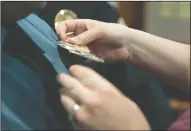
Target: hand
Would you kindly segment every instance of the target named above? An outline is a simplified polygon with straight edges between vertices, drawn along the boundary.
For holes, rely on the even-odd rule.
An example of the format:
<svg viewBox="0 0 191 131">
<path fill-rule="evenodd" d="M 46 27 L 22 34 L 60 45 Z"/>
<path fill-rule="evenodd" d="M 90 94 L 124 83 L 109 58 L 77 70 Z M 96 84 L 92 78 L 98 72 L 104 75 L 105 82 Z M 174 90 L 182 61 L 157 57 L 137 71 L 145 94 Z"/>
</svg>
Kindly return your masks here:
<svg viewBox="0 0 191 131">
<path fill-rule="evenodd" d="M 57 33 L 63 41 L 65 41 L 69 43 L 78 45 L 80 46 L 87 45 L 93 53 L 107 61 L 126 60 L 128 57 L 130 53 L 128 49 L 127 49 L 125 45 L 127 42 L 129 38 L 128 36 L 130 28 L 127 27 L 122 25 L 111 23 L 106 23 L 93 20 L 85 19 L 81 19 L 77 20 L 70 20 L 62 22 L 58 25 L 56 29 Z M 75 36 L 76 37 L 67 37 L 66 33 L 74 32 Z"/>
<path fill-rule="evenodd" d="M 61 74 L 57 77 L 59 82 L 63 87 L 63 91 L 61 95 L 61 100 L 66 110 L 70 111 L 76 103 L 80 103 L 80 109 L 76 113 L 76 118 L 82 125 L 91 129 L 102 130 L 148 130 L 149 128 L 147 121 L 137 105 L 132 101 L 126 97 L 113 85 L 92 70 L 86 67 L 75 65 L 68 70 L 73 77 L 65 74 Z"/>
</svg>

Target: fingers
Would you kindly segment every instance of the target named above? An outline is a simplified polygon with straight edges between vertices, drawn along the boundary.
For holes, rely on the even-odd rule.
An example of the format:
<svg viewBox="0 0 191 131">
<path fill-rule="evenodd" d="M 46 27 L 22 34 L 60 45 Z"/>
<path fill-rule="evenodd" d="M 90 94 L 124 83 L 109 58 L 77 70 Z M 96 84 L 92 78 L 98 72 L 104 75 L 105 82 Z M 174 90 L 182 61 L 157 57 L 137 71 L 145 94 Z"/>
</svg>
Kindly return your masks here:
<svg viewBox="0 0 191 131">
<path fill-rule="evenodd" d="M 100 39 L 106 35 L 106 34 L 103 28 L 97 24 L 95 23 L 102 23 L 92 20 L 68 20 L 63 22 L 62 22 L 57 26 L 56 31 L 58 35 L 59 35 L 62 40 L 65 40 L 70 43 L 80 45 L 85 45 L 92 42 L 93 41 Z M 66 33 L 68 33 L 69 32 L 74 32 L 76 36 L 77 37 L 70 38 L 69 36 L 68 39 Z"/>
<path fill-rule="evenodd" d="M 93 42 L 94 41 L 98 40 L 106 36 L 105 32 L 99 27 L 94 27 L 92 28 L 91 28 L 84 32 L 76 36 L 77 37 L 69 38 L 67 39 L 69 43 L 75 44 L 78 45 L 86 45 Z"/>
<path fill-rule="evenodd" d="M 61 95 L 61 102 L 63 103 L 64 107 L 68 112 L 73 108 L 76 103 L 72 98 L 66 95 Z"/>
<path fill-rule="evenodd" d="M 66 95 L 62 95 L 61 97 L 61 101 L 63 105 L 66 110 L 66 111 L 70 112 L 74 107 L 77 103 L 72 99 L 72 97 Z M 86 108 L 82 105 L 81 105 L 79 110 L 77 111 L 75 115 L 77 116 L 75 116 L 77 120 L 84 122 L 87 118 L 89 113 L 88 114 L 87 108 Z"/>
<path fill-rule="evenodd" d="M 83 84 L 88 87 L 92 87 L 97 89 L 98 90 L 104 90 L 106 88 L 110 88 L 111 86 L 111 84 L 106 80 L 94 71 L 91 69 L 83 66 L 77 65 L 73 65 L 75 66 L 71 66 L 69 70 L 69 71 L 73 77 L 74 76 L 77 79 Z"/>
<path fill-rule="evenodd" d="M 56 31 L 58 35 L 59 35 L 62 40 L 65 40 L 66 38 L 66 33 L 69 32 L 74 32 L 76 28 L 77 22 L 79 21 L 73 20 L 75 21 L 69 20 L 67 21 L 66 21 L 59 23 L 60 24 L 56 27 Z"/>
<path fill-rule="evenodd" d="M 58 77 L 58 79 L 59 83 L 63 86 L 63 90 L 65 90 L 65 94 L 70 96 L 71 97 L 73 98 L 71 99 L 78 100 L 82 103 L 87 104 L 91 103 L 91 101 L 95 101 L 96 98 L 95 93 L 90 90 L 84 86 L 77 80 L 76 79 L 71 77 L 71 76 L 64 74 L 60 74 Z"/>
<path fill-rule="evenodd" d="M 68 111 L 69 112 L 74 108 L 75 104 L 77 104 L 71 97 L 66 95 L 62 95 L 61 97 L 61 101 L 63 105 L 67 112 Z M 76 119 L 79 120 L 79 121 L 84 123 L 84 121 L 85 123 L 89 115 L 89 113 L 86 106 L 82 105 L 80 105 L 80 109 L 78 110 L 77 111 L 75 115 Z"/>
<path fill-rule="evenodd" d="M 71 32 L 73 32 L 78 35 L 79 34 L 87 30 L 87 27 L 88 29 L 91 25 L 89 21 L 87 20 L 66 20 L 66 21 L 59 23 L 57 27 L 56 26 L 56 31 L 58 35 L 59 35 L 62 40 L 65 40 L 67 36 L 66 33 Z"/>
</svg>

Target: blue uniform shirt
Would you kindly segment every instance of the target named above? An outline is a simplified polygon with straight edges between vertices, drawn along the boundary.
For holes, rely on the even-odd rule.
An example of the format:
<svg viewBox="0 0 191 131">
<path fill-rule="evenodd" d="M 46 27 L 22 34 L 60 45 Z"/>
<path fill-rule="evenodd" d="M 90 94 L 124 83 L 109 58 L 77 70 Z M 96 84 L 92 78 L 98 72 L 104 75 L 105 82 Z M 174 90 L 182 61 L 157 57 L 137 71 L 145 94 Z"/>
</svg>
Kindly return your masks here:
<svg viewBox="0 0 191 131">
<path fill-rule="evenodd" d="M 55 117 L 53 112 L 50 108 L 47 102 L 45 94 L 45 89 L 42 80 L 41 76 L 38 72 L 34 72 L 34 71 L 19 60 L 9 55 L 5 52 L 2 52 L 2 83 L 1 87 L 2 95 L 2 112 L 1 110 L 2 116 L 2 130 L 36 130 L 57 129 L 62 126 L 57 123 L 58 120 Z M 44 54 L 47 59 L 54 65 L 55 69 L 58 73 L 67 71 L 64 65 L 59 59 L 57 52 L 56 46 L 56 42 L 55 38 L 46 37 L 47 35 L 53 37 L 57 37 L 56 36 L 47 24 L 38 17 L 33 14 L 22 20 L 18 22 L 19 26 L 26 32 L 29 37 L 31 37 L 35 44 L 46 48 Z M 1 42 L 1 47 L 6 34 L 6 29 L 1 27 L 1 35 L 2 39 Z M 36 28 L 41 28 L 41 32 Z M 38 23 L 36 26 L 32 25 Z M 51 50 L 53 54 L 49 54 L 50 53 Z"/>
</svg>

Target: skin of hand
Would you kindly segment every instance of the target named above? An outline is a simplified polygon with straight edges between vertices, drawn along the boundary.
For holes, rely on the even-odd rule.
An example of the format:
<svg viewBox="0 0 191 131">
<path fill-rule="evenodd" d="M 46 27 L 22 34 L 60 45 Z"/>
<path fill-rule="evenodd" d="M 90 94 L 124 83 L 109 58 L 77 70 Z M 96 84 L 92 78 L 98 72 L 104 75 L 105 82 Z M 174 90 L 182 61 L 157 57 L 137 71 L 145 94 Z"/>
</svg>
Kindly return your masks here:
<svg viewBox="0 0 191 131">
<path fill-rule="evenodd" d="M 117 24 L 111 23 L 106 23 L 94 20 L 84 19 L 80 19 L 78 20 L 69 20 L 62 22 L 58 25 L 56 29 L 57 33 L 62 40 L 69 43 L 81 46 L 87 45 L 93 53 L 107 61 L 114 61 L 125 60 L 129 57 L 130 53 L 130 51 L 125 46 L 126 40 L 127 42 L 129 32 L 128 30 L 129 28 L 125 26 Z M 66 33 L 70 33 L 68 32 L 73 32 L 75 35 L 75 37 L 67 37 Z"/>
<path fill-rule="evenodd" d="M 60 74 L 57 78 L 58 82 L 63 86 L 61 93 L 61 100 L 66 110 L 69 111 L 73 108 L 76 103 L 80 105 L 80 109 L 76 113 L 76 118 L 80 124 L 90 129 L 103 130 L 146 130 L 150 129 L 149 125 L 145 117 L 136 104 L 131 100 L 125 96 L 113 85 L 94 71 L 87 67 L 76 65 L 72 65 L 69 70 L 71 76 L 64 74 Z"/>
<path fill-rule="evenodd" d="M 59 24 L 56 29 L 59 36 L 63 40 L 72 44 L 81 45 L 83 46 L 86 45 L 90 48 L 91 51 L 106 61 L 128 60 L 137 65 L 146 68 L 150 70 L 164 82 L 170 86 L 178 88 L 187 92 L 189 91 L 190 87 L 187 74 L 188 70 L 188 66 L 190 62 L 190 45 L 188 45 L 170 40 L 159 37 L 142 31 L 126 27 L 122 25 L 111 23 L 106 23 L 93 20 L 85 19 L 75 20 L 65 21 Z M 69 32 L 74 32 L 76 36 L 71 38 L 65 35 Z"/>
</svg>

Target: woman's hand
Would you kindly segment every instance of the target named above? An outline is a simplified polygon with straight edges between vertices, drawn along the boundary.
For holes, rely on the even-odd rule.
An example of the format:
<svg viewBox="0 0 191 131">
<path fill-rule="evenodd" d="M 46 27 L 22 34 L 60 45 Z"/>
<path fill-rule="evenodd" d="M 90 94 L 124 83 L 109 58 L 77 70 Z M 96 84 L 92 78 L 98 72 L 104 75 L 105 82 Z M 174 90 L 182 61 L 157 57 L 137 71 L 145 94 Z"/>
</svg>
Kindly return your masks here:
<svg viewBox="0 0 191 131">
<path fill-rule="evenodd" d="M 87 45 L 93 53 L 107 61 L 110 61 L 125 60 L 129 57 L 130 53 L 129 49 L 126 48 L 125 44 L 126 44 L 128 40 L 130 35 L 129 30 L 132 30 L 131 29 L 125 26 L 117 24 L 111 23 L 106 23 L 98 21 L 86 19 L 80 19 L 78 20 L 70 20 L 62 22 L 58 25 L 56 29 L 57 33 L 63 41 L 73 44 L 81 46 Z M 67 37 L 67 33 L 69 33 L 72 32 L 75 34 L 75 37 Z"/>
<path fill-rule="evenodd" d="M 137 105 L 132 101 L 128 98 L 123 95 L 116 87 L 92 70 L 86 67 L 75 65 L 68 70 L 73 77 L 65 74 L 59 74 L 58 79 L 59 83 L 63 86 L 61 96 L 61 100 L 65 108 L 70 112 L 73 108 L 75 104 L 80 104 L 80 109 L 76 112 L 75 116 L 77 120 L 81 124 L 89 129 L 104 130 L 148 130 L 149 128 L 147 121 Z"/>
</svg>

